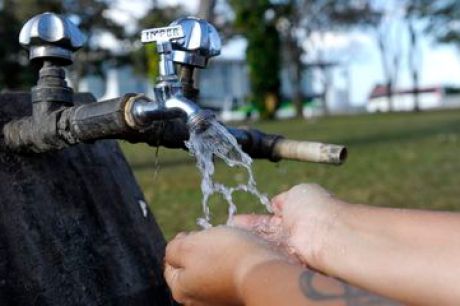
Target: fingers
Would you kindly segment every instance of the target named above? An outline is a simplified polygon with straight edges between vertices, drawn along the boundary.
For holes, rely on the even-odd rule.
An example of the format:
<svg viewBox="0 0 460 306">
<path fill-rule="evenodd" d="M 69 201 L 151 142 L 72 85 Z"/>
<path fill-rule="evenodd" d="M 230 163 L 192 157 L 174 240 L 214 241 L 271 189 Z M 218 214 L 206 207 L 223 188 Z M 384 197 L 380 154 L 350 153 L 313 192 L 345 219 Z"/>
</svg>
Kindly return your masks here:
<svg viewBox="0 0 460 306">
<path fill-rule="evenodd" d="M 329 199 L 333 197 L 332 194 L 317 184 L 311 183 L 309 184 L 300 184 L 293 187 L 289 190 L 285 192 L 281 193 L 273 198 L 271 202 L 272 209 L 275 215 L 281 217 L 288 203 L 292 203 L 295 199 L 299 200 L 304 204 L 308 204 L 310 200 Z"/>
<path fill-rule="evenodd" d="M 271 201 L 271 207 L 273 211 L 273 212 L 276 216 L 280 216 L 282 215 L 282 211 L 286 201 L 287 196 L 289 191 L 288 191 L 281 193 L 274 197 Z"/>
<path fill-rule="evenodd" d="M 179 269 L 175 268 L 167 263 L 165 263 L 164 276 L 167 283 L 170 288 L 171 288 L 175 287 L 177 282 L 177 278 L 179 274 Z"/>
<path fill-rule="evenodd" d="M 188 234 L 189 233 L 184 232 L 181 232 L 177 233 L 175 237 L 174 238 L 174 239 L 178 239 L 186 237 Z"/>
<path fill-rule="evenodd" d="M 315 197 L 331 197 L 332 195 L 331 193 L 319 185 L 315 183 L 303 183 L 305 184 L 300 184 L 293 187 L 289 192 L 295 193 L 303 196 L 312 198 Z"/>
<path fill-rule="evenodd" d="M 181 288 L 179 283 L 179 279 L 181 271 L 181 269 L 175 268 L 167 263 L 165 265 L 164 276 L 167 284 L 170 289 L 174 299 L 175 300 L 180 303 L 184 303 L 185 299 L 185 297 L 183 296 Z"/>
<path fill-rule="evenodd" d="M 282 235 L 283 231 L 281 218 L 271 215 L 238 215 L 234 217 L 235 220 L 234 225 L 243 229 L 248 230 L 254 233 L 261 238 L 273 242 L 278 240 Z"/>
<path fill-rule="evenodd" d="M 165 259 L 166 263 L 176 268 L 180 268 L 184 266 L 183 261 L 186 255 L 184 252 L 186 242 L 187 234 L 185 233 L 178 233 L 176 237 L 167 244 L 165 254 Z"/>
</svg>

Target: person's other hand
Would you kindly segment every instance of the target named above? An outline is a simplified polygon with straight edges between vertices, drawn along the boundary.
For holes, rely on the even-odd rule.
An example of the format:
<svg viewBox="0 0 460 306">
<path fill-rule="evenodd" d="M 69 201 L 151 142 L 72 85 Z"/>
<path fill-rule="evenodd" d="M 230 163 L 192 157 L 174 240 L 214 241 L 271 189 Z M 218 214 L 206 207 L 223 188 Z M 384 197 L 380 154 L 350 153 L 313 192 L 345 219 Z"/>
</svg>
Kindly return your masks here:
<svg viewBox="0 0 460 306">
<path fill-rule="evenodd" d="M 165 278 L 171 290 L 175 300 L 186 305 L 243 305 L 242 284 L 246 276 L 256 266 L 273 261 L 284 261 L 283 255 L 270 248 L 269 244 L 251 233 L 240 229 L 222 226 L 199 232 L 193 232 L 188 234 L 182 233 L 167 244 L 165 262 Z"/>
<path fill-rule="evenodd" d="M 341 210 L 345 203 L 335 198 L 320 186 L 315 184 L 303 184 L 292 187 L 293 188 L 276 196 L 272 199 L 272 205 L 273 215 L 241 215 L 235 216 L 233 223 L 234 226 L 250 230 L 270 241 L 282 246 L 288 253 L 298 258 L 301 262 L 314 268 L 320 268 L 321 263 L 321 251 L 324 247 L 324 243 L 331 227 L 336 226 L 337 220 Z"/>
</svg>

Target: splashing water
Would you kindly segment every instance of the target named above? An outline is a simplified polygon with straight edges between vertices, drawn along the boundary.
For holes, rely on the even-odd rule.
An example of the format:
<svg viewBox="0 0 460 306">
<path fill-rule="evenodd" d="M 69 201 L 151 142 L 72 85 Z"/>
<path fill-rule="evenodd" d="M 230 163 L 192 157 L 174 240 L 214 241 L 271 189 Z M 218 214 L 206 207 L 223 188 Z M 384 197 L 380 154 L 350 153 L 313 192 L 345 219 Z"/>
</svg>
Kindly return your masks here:
<svg viewBox="0 0 460 306">
<path fill-rule="evenodd" d="M 197 166 L 202 174 L 201 189 L 203 194 L 202 205 L 204 216 L 198 219 L 197 223 L 203 228 L 207 228 L 212 227 L 210 220 L 209 197 L 215 193 L 221 194 L 228 203 L 228 215 L 227 224 L 231 224 L 237 209 L 233 199 L 233 192 L 238 191 L 249 192 L 258 198 L 268 211 L 270 211 L 270 203 L 266 195 L 259 192 L 256 186 L 256 182 L 251 167 L 252 161 L 251 157 L 242 151 L 233 135 L 222 125 L 213 118 L 207 130 L 191 131 L 189 140 L 185 143 L 191 154 L 194 155 L 197 161 Z M 242 184 L 232 187 L 227 187 L 220 183 L 213 181 L 214 167 L 213 156 L 217 156 L 225 162 L 229 167 L 241 167 L 245 168 L 248 175 L 248 180 L 246 184 Z"/>
</svg>

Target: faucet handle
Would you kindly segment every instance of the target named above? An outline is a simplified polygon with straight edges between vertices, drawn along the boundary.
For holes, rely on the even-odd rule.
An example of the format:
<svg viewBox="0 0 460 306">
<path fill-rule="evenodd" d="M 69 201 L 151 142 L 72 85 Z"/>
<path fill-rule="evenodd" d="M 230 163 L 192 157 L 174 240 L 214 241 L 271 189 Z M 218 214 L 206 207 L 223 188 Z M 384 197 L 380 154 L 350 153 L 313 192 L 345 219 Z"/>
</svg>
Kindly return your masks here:
<svg viewBox="0 0 460 306">
<path fill-rule="evenodd" d="M 156 28 L 146 29 L 141 32 L 141 42 L 145 44 L 148 43 L 155 42 L 160 45 L 160 44 L 165 43 L 171 41 L 175 39 L 179 39 L 184 37 L 184 32 L 182 26 L 178 25 L 173 25 L 168 27 Z"/>
<path fill-rule="evenodd" d="M 171 26 L 181 26 L 184 33 L 183 37 L 172 41 L 173 57 L 174 62 L 201 68 L 205 68 L 210 58 L 220 54 L 221 46 L 221 40 L 217 31 L 213 25 L 207 21 L 203 19 L 192 17 L 183 17 L 171 23 Z"/>
<path fill-rule="evenodd" d="M 165 78 L 175 77 L 175 73 L 174 64 L 172 58 L 172 40 L 183 38 L 184 34 L 182 26 L 178 25 L 174 25 L 167 27 L 146 29 L 141 32 L 141 42 L 145 44 L 148 43 L 155 42 L 157 45 L 157 51 L 160 56 L 159 71 L 160 77 L 167 77 Z"/>
<path fill-rule="evenodd" d="M 29 50 L 29 60 L 44 59 L 55 60 L 64 65 L 68 65 L 72 63 L 72 53 L 82 47 L 85 42 L 85 38 L 76 25 L 72 23 L 69 19 L 50 12 L 46 12 L 33 17 L 26 22 L 21 30 L 19 37 L 19 41 L 22 46 Z"/>
</svg>

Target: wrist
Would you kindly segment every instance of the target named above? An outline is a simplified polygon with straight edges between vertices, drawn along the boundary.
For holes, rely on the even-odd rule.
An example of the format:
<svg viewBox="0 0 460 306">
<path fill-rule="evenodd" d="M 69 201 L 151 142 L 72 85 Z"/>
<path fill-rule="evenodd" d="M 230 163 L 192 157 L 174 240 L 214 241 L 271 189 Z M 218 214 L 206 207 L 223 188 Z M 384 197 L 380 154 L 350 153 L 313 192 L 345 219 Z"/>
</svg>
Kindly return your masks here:
<svg viewBox="0 0 460 306">
<path fill-rule="evenodd" d="M 268 261 L 263 262 L 251 267 L 241 279 L 239 292 L 240 292 L 241 301 L 246 305 L 277 305 L 281 304 L 275 300 L 280 297 L 285 301 L 285 285 L 293 286 L 297 288 L 298 284 L 294 281 L 291 281 L 297 279 L 303 269 L 299 266 L 290 263 L 283 259 L 273 259 Z M 284 279 L 288 282 L 283 282 Z"/>
<path fill-rule="evenodd" d="M 259 269 L 259 267 L 263 267 L 268 266 L 275 263 L 286 263 L 286 259 L 278 254 L 269 252 L 271 253 L 259 254 L 261 253 L 251 254 L 241 259 L 239 266 L 235 270 L 234 283 L 236 291 L 240 301 L 245 302 L 248 294 L 248 289 L 246 285 L 249 279 L 251 279 Z"/>
<path fill-rule="evenodd" d="M 297 222 L 298 226 L 294 227 L 290 243 L 294 250 L 299 256 L 302 261 L 309 266 L 325 273 L 329 273 L 331 253 L 342 252 L 338 247 L 344 237 L 349 230 L 348 221 L 349 210 L 351 209 L 352 205 L 335 198 L 325 203 L 321 203 L 321 208 L 314 212 L 308 212 L 306 218 L 301 213 L 302 220 Z"/>
<path fill-rule="evenodd" d="M 340 201 L 337 206 L 336 214 L 331 219 L 327 226 L 321 234 L 320 244 L 318 242 L 314 260 L 314 268 L 328 275 L 339 278 L 343 278 L 344 271 L 351 269 L 357 269 L 364 263 L 355 259 L 362 256 L 355 254 L 362 252 L 361 247 L 374 239 L 363 229 L 362 225 L 366 223 L 366 210 L 362 205 L 352 204 Z M 360 259 L 365 261 L 365 258 Z"/>
</svg>

